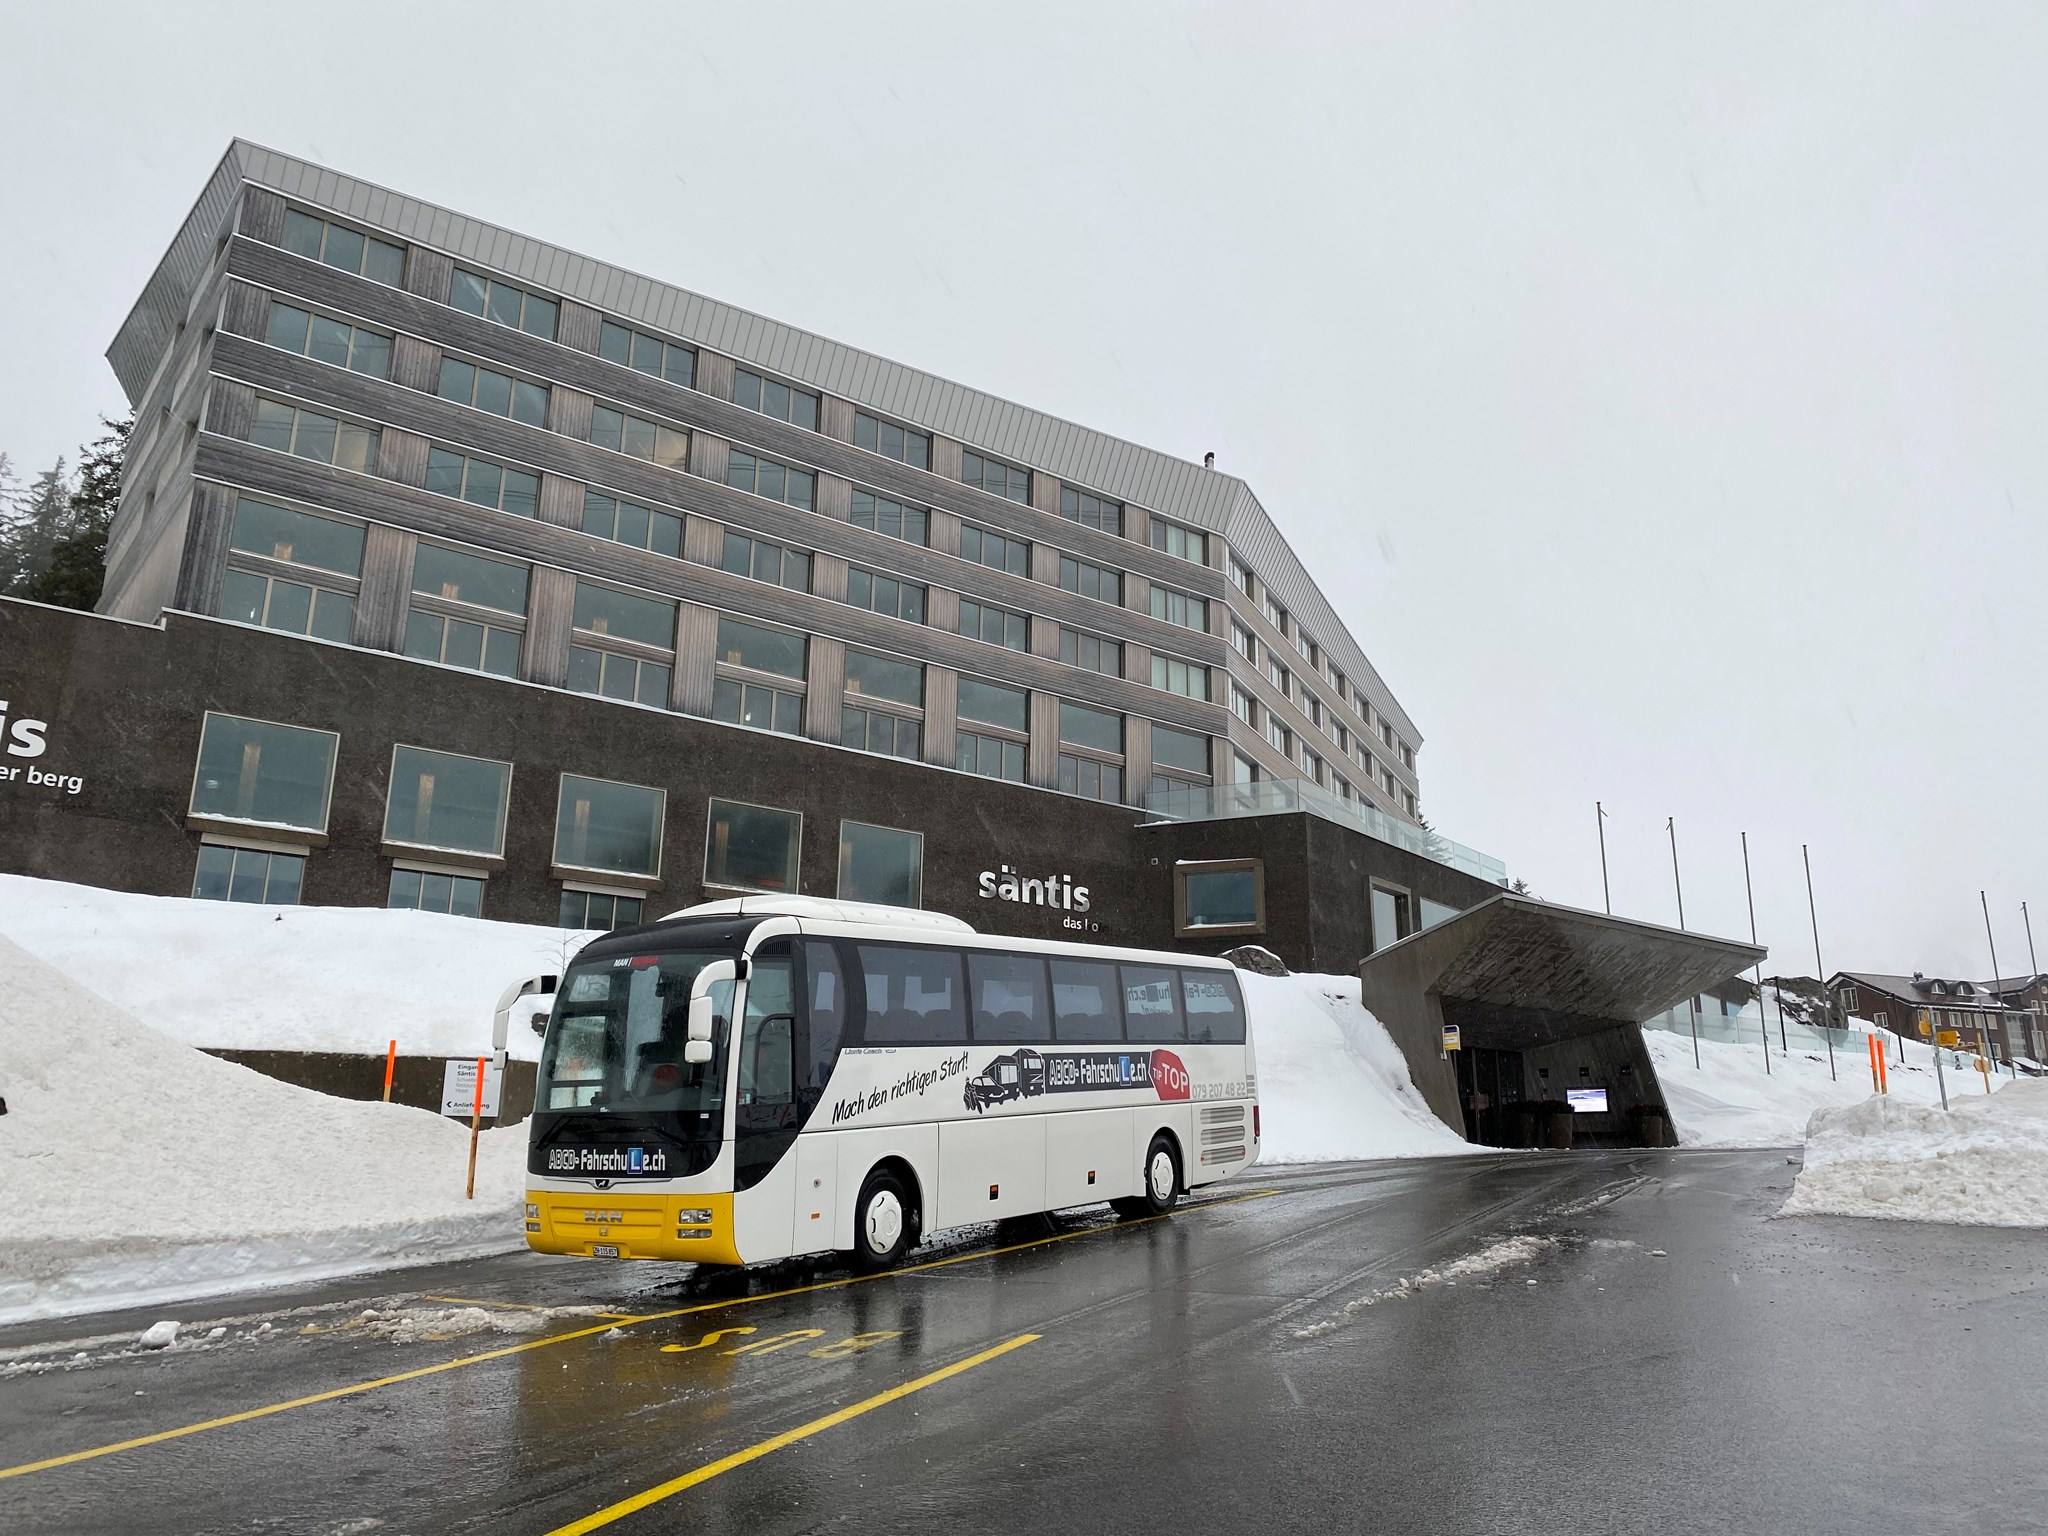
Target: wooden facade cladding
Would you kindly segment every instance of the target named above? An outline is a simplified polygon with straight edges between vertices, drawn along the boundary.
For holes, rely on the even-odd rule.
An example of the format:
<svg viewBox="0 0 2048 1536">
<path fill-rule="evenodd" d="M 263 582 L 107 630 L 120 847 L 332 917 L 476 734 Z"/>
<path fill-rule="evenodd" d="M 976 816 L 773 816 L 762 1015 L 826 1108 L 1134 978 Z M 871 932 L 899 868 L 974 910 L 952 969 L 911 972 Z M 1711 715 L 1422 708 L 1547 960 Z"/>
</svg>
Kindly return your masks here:
<svg viewBox="0 0 2048 1536">
<path fill-rule="evenodd" d="M 379 476 L 408 487 L 422 487 L 425 481 L 428 441 L 416 434 L 393 427 L 381 429 L 376 467 Z"/>
<path fill-rule="evenodd" d="M 723 439 L 701 431 L 692 431 L 690 438 L 688 460 L 689 471 L 700 478 L 723 484 L 729 467 L 729 446 Z"/>
<path fill-rule="evenodd" d="M 354 644 L 366 648 L 397 652 L 403 649 L 416 536 L 388 525 L 370 524 L 366 531 L 360 589 L 357 604 Z"/>
<path fill-rule="evenodd" d="M 559 344 L 587 354 L 596 355 L 599 350 L 603 317 L 599 311 L 570 299 L 561 299 L 559 303 L 556 338 Z"/>
<path fill-rule="evenodd" d="M 566 683 L 577 579 L 571 571 L 539 565 L 532 571 L 523 662 L 524 676 L 530 681 L 560 688 Z"/>
<path fill-rule="evenodd" d="M 254 388 L 229 380 L 216 380 L 209 396 L 203 424 L 206 431 L 237 439 L 246 439 L 253 426 L 257 396 Z"/>
<path fill-rule="evenodd" d="M 588 440 L 595 402 L 591 395 L 563 385 L 555 385 L 550 390 L 548 430 L 571 439 Z"/>
<path fill-rule="evenodd" d="M 843 523 L 850 520 L 852 487 L 851 482 L 834 475 L 820 475 L 817 482 L 814 501 L 817 513 Z"/>
<path fill-rule="evenodd" d="M 955 760 L 955 737 L 957 729 L 958 674 L 954 669 L 937 665 L 926 665 L 925 672 L 923 741 L 925 761 L 943 766 L 952 766 Z"/>
<path fill-rule="evenodd" d="M 845 690 L 846 645 L 835 638 L 813 634 L 807 644 L 807 696 L 805 712 L 805 735 L 816 741 L 838 743 L 840 736 L 843 695 Z"/>
<path fill-rule="evenodd" d="M 734 364 L 729 357 L 698 347 L 695 370 L 696 390 L 716 401 L 729 402 L 731 398 Z"/>
<path fill-rule="evenodd" d="M 1144 716 L 1129 716 L 1125 723 L 1125 752 L 1124 781 L 1126 802 L 1141 805 L 1152 774 L 1151 721 Z"/>
<path fill-rule="evenodd" d="M 679 605 L 675 668 L 672 685 L 672 707 L 681 712 L 702 717 L 710 716 L 714 698 L 716 660 L 715 652 L 719 614 L 716 609 L 685 601 Z"/>
<path fill-rule="evenodd" d="M 1045 788 L 1054 788 L 1057 784 L 1059 745 L 1059 699 L 1056 695 L 1035 693 L 1029 698 L 1029 744 L 1027 750 L 1026 782 Z"/>
<path fill-rule="evenodd" d="M 175 606 L 193 613 L 218 616 L 236 497 L 231 488 L 199 482 L 191 492 L 184 543 L 176 589 Z"/>
<path fill-rule="evenodd" d="M 440 348 L 414 335 L 401 332 L 395 335 L 392 356 L 392 382 L 402 387 L 431 394 L 438 391 L 441 356 Z"/>
<path fill-rule="evenodd" d="M 219 329 L 226 333 L 261 340 L 267 325 L 269 298 L 266 290 L 237 281 L 231 281 L 226 285 Z"/>
<path fill-rule="evenodd" d="M 856 412 L 855 406 L 850 402 L 831 395 L 823 395 L 821 399 L 821 429 L 825 435 L 845 443 L 851 443 L 854 438 L 854 419 Z"/>
<path fill-rule="evenodd" d="M 537 506 L 538 520 L 559 527 L 581 530 L 585 488 L 581 483 L 553 473 L 545 473 L 542 477 Z"/>
<path fill-rule="evenodd" d="M 725 526 L 713 519 L 692 515 L 685 520 L 683 558 L 707 566 L 717 567 L 722 563 Z"/>
<path fill-rule="evenodd" d="M 408 246 L 403 278 L 405 292 L 438 305 L 445 305 L 452 290 L 453 259 L 414 243 Z"/>
<path fill-rule="evenodd" d="M 280 244 L 283 238 L 287 205 L 283 197 L 269 189 L 251 185 L 244 188 L 237 226 L 239 232 L 254 239 L 272 244 Z"/>
<path fill-rule="evenodd" d="M 846 599 L 849 563 L 841 557 L 826 553 L 819 553 L 814 556 L 812 564 L 812 594 L 823 599 L 842 602 Z"/>
</svg>

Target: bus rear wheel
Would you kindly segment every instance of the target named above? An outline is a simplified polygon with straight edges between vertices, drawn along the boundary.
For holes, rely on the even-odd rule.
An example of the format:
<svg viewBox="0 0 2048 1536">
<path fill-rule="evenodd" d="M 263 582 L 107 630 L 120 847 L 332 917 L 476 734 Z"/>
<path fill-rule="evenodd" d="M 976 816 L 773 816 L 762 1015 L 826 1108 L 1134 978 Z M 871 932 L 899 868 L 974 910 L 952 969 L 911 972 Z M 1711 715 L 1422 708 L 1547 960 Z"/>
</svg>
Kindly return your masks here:
<svg viewBox="0 0 2048 1536">
<path fill-rule="evenodd" d="M 1180 1173 L 1177 1155 L 1172 1141 L 1164 1132 L 1154 1136 L 1148 1149 L 1143 1167 L 1143 1192 L 1140 1196 L 1113 1201 L 1112 1206 L 1120 1215 L 1133 1218 L 1162 1215 L 1172 1209 L 1180 1192 Z"/>
<path fill-rule="evenodd" d="M 856 1267 L 866 1271 L 877 1271 L 889 1268 L 901 1259 L 913 1240 L 913 1219 L 910 1201 L 898 1176 L 886 1169 L 876 1169 L 864 1182 L 856 1206 L 854 1249 Z"/>
</svg>

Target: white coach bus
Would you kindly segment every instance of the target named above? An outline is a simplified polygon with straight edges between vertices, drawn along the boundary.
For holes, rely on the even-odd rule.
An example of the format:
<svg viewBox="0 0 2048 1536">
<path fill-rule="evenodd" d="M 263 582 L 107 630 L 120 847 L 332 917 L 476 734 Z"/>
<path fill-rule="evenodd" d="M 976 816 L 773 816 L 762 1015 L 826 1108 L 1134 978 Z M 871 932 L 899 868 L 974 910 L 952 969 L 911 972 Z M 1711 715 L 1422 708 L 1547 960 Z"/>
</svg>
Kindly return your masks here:
<svg viewBox="0 0 2048 1536">
<path fill-rule="evenodd" d="M 1166 1212 L 1184 1191 L 1242 1172 L 1257 1156 L 1260 1118 L 1245 1004 L 1233 967 L 1219 959 L 990 936 L 940 915 L 808 898 L 767 897 L 712 903 L 590 942 L 552 988 L 530 1132 L 525 1234 L 535 1251 L 731 1265 L 845 1250 L 863 1267 L 883 1268 L 938 1229 L 1109 1200 L 1125 1215 Z M 501 1034 L 518 987 L 499 1010 Z"/>
</svg>

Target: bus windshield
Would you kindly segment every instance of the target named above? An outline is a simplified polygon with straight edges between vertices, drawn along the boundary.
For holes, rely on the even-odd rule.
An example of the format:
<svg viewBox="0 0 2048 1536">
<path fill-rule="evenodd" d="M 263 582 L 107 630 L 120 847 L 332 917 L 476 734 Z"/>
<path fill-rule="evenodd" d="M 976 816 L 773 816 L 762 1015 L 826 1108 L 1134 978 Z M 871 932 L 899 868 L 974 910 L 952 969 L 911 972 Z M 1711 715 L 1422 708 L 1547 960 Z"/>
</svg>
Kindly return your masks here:
<svg viewBox="0 0 2048 1536">
<path fill-rule="evenodd" d="M 712 988 L 715 1018 L 712 1061 L 694 1066 L 684 1061 L 690 995 L 697 975 L 708 963 L 733 956 L 715 951 L 686 951 L 634 957 L 620 957 L 570 965 L 560 984 L 539 1070 L 537 1105 L 541 1110 L 607 1113 L 707 1113 L 721 1109 L 733 983 L 725 981 Z"/>
</svg>

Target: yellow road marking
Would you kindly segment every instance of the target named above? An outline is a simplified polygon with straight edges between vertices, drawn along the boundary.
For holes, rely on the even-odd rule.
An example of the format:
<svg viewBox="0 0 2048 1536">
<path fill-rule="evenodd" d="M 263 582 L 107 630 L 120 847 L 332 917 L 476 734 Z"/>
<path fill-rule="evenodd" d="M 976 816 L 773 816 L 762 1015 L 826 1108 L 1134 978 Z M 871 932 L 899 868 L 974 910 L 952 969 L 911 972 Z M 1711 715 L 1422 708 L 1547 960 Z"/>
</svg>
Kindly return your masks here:
<svg viewBox="0 0 2048 1536">
<path fill-rule="evenodd" d="M 955 1363 L 784 1432 L 611 1505 L 553 1531 L 547 1536 L 583 1536 L 704 1482 L 974 1368 L 1039 1339 L 1041 1335 L 1026 1333 Z"/>
<path fill-rule="evenodd" d="M 0 1469 L 0 1480 L 57 1468 L 343 1398 L 605 1332 L 614 1326 L 645 1323 L 856 1285 L 1036 1248 L 1108 1231 L 1118 1231 L 1166 1219 L 1171 1213 L 1082 1229 L 994 1249 L 981 1250 L 869 1275 L 853 1276 L 749 1296 L 736 1297 L 645 1315 L 618 1314 L 617 1321 L 465 1356 L 448 1361 L 101 1446 Z M 1279 1190 L 1267 1189 L 1193 1203 L 1182 1209 L 1197 1210 L 1280 1194 Z"/>
</svg>

